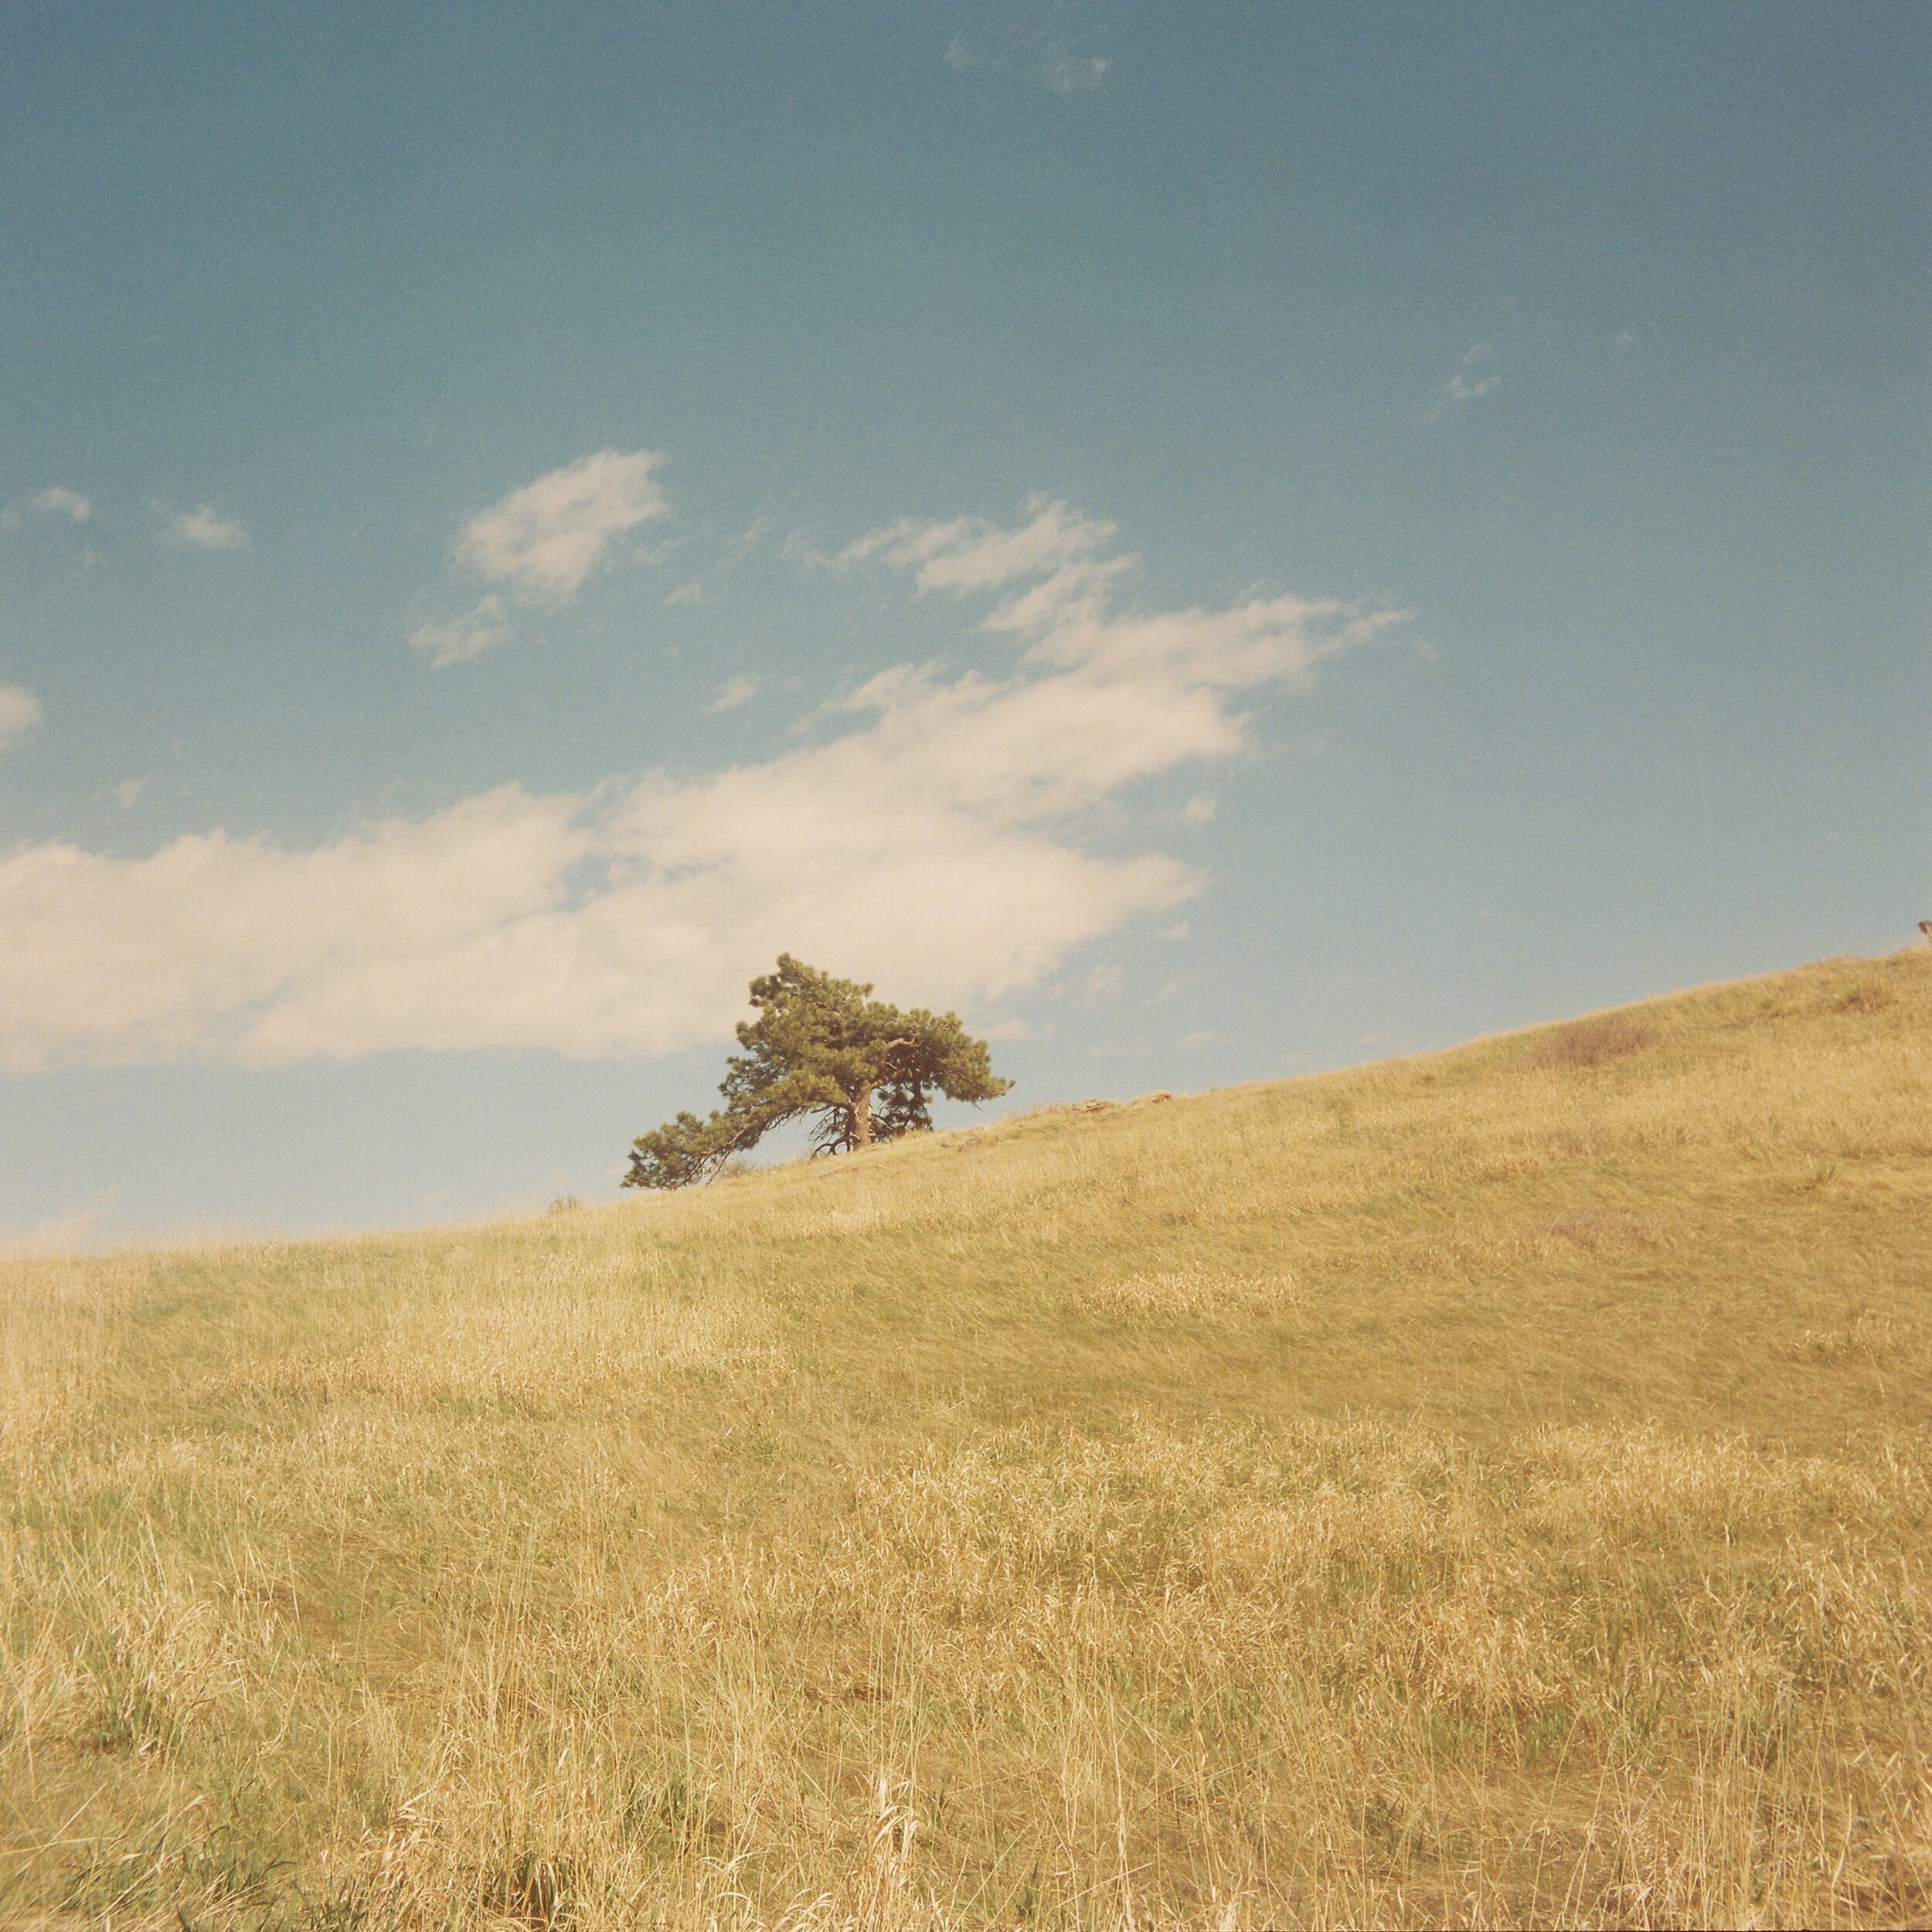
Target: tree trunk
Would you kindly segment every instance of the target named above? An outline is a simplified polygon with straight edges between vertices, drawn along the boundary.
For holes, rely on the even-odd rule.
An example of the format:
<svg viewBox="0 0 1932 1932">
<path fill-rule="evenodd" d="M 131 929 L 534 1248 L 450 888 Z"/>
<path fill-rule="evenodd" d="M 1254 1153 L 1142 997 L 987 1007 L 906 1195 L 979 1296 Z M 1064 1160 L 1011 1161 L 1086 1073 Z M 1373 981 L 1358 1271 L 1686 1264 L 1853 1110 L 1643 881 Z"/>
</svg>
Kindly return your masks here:
<svg viewBox="0 0 1932 1932">
<path fill-rule="evenodd" d="M 868 1085 L 859 1087 L 852 1096 L 852 1140 L 855 1150 L 869 1147 L 872 1142 L 872 1125 L 871 1109 L 872 1087 Z"/>
</svg>

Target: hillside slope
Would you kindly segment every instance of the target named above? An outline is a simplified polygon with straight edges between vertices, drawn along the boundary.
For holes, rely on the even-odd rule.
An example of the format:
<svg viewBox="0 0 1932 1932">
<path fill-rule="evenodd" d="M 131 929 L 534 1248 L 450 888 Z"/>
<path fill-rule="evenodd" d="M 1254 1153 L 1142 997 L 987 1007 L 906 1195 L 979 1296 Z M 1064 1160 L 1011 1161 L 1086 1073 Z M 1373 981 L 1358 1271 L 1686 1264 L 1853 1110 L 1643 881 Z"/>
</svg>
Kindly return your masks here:
<svg viewBox="0 0 1932 1932">
<path fill-rule="evenodd" d="M 1063 1110 L 653 1199 L 490 1228 L 0 1265 L 0 1922 L 114 1926 L 1278 1925 L 1345 1922 L 1889 1923 L 1932 1915 L 1932 951 L 1701 990 L 1593 1020 L 1337 1075 L 1094 1111 Z"/>
</svg>

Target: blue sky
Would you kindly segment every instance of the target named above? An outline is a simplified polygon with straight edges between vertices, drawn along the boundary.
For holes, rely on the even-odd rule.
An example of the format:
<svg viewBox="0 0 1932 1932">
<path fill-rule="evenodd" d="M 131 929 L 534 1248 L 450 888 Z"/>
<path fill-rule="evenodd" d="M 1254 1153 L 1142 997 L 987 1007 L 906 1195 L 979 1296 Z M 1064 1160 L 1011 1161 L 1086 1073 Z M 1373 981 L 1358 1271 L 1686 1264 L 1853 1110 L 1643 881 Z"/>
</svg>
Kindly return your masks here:
<svg viewBox="0 0 1932 1932">
<path fill-rule="evenodd" d="M 794 5 L 12 9 L 0 90 L 0 1236 L 30 1246 L 213 1228 L 298 1230 L 446 1219 L 611 1192 L 631 1135 L 711 1096 L 746 981 L 784 948 L 990 1029 L 1015 1105 L 1270 1077 L 1436 1045 L 1698 981 L 1906 944 L 1932 908 L 1932 650 L 1928 650 L 1932 17 L 1921 7 Z"/>
</svg>

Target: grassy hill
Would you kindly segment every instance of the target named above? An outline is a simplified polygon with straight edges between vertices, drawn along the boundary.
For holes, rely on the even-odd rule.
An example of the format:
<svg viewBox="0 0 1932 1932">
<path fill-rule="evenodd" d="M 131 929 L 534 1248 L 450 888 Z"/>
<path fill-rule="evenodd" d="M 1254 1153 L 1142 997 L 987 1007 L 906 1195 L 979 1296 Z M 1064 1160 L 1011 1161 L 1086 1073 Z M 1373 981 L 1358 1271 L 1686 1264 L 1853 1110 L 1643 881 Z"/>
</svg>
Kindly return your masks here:
<svg viewBox="0 0 1932 1932">
<path fill-rule="evenodd" d="M 1063 1110 L 653 1199 L 488 1228 L 0 1265 L 0 1923 L 54 1926 L 1280 1926 L 1340 1923 L 1883 1923 L 1932 1917 L 1932 951 L 1723 986 L 1437 1056 L 1197 1097 Z"/>
</svg>

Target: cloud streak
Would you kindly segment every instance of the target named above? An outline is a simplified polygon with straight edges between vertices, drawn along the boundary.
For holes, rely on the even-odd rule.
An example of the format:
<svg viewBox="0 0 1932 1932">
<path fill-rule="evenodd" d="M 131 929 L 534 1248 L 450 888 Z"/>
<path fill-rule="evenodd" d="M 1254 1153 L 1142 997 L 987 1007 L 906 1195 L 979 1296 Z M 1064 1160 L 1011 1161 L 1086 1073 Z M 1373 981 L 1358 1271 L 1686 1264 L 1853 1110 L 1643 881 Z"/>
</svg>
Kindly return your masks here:
<svg viewBox="0 0 1932 1932">
<path fill-rule="evenodd" d="M 1080 55 L 1063 51 L 1051 53 L 1032 70 L 1049 90 L 1064 98 L 1077 94 L 1095 91 L 1103 84 L 1113 63 L 1104 56 Z"/>
<path fill-rule="evenodd" d="M 1110 58 L 1090 51 L 1095 36 L 1073 25 L 1079 9 L 1062 0 L 1053 0 L 1036 18 L 1008 22 L 1002 30 L 993 28 L 977 34 L 962 30 L 953 34 L 943 56 L 945 65 L 957 73 L 978 68 L 1015 69 L 1061 98 L 1094 91 L 1104 85 L 1114 64 Z"/>
<path fill-rule="evenodd" d="M 724 713 L 741 707 L 757 696 L 762 688 L 762 681 L 753 674 L 740 674 L 726 679 L 707 709 L 714 715 Z"/>
<path fill-rule="evenodd" d="M 468 614 L 451 621 L 425 622 L 409 634 L 410 646 L 427 655 L 433 668 L 440 669 L 473 659 L 494 647 L 509 634 L 501 595 L 494 593 L 485 595 Z"/>
<path fill-rule="evenodd" d="M 192 512 L 178 513 L 171 519 L 163 533 L 164 540 L 178 547 L 218 552 L 239 549 L 247 544 L 247 532 L 238 522 L 222 515 L 209 505 L 204 504 Z"/>
<path fill-rule="evenodd" d="M 1490 394 L 1499 386 L 1502 379 L 1494 367 L 1494 345 L 1485 341 L 1472 345 L 1461 358 L 1456 371 L 1438 387 L 1428 420 L 1440 422 L 1448 414 Z"/>
<path fill-rule="evenodd" d="M 1094 558 L 1116 534 L 1116 525 L 1073 512 L 1064 503 L 1037 496 L 1029 503 L 1029 521 L 1010 530 L 978 517 L 930 521 L 907 517 L 860 538 L 832 559 L 833 568 L 848 570 L 870 561 L 913 572 L 919 590 L 998 589 L 1019 579 L 1049 577 L 1073 568 L 1094 569 Z M 1139 559 L 1131 556 L 1111 560 L 1111 569 L 1131 568 Z"/>
<path fill-rule="evenodd" d="M 255 1066 L 396 1049 L 544 1048 L 581 1057 L 655 1055 L 727 1035 L 747 979 L 782 948 L 890 985 L 897 998 L 971 1009 L 1038 982 L 1077 949 L 1143 916 L 1170 912 L 1199 888 L 1196 871 L 1160 852 L 1109 855 L 1090 849 L 1082 828 L 1143 780 L 1241 753 L 1251 739 L 1243 694 L 1305 682 L 1325 659 L 1401 621 L 1402 613 L 1259 594 L 1221 608 L 1126 610 L 1115 601 L 1132 558 L 1106 553 L 1112 526 L 1040 501 L 1020 525 L 903 519 L 849 546 L 842 565 L 901 571 L 919 588 L 982 601 L 981 628 L 1012 648 L 1010 668 L 994 675 L 904 663 L 879 673 L 820 716 L 833 735 L 767 760 L 684 781 L 658 773 L 583 793 L 543 795 L 504 786 L 423 819 L 385 819 L 306 851 L 215 832 L 180 838 L 147 858 L 122 859 L 56 842 L 24 848 L 0 862 L 0 1063 L 19 1072 L 58 1063 L 219 1060 Z"/>
</svg>

